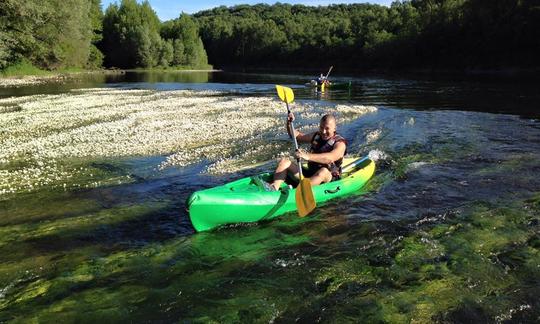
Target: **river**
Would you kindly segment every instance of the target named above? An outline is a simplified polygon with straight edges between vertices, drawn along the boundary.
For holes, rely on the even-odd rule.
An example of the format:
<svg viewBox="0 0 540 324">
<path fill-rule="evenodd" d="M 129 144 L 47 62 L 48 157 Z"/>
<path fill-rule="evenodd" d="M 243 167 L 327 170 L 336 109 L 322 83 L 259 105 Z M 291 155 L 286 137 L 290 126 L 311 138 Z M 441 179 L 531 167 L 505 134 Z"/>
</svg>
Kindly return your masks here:
<svg viewBox="0 0 540 324">
<path fill-rule="evenodd" d="M 0 171 L 5 180 L 0 185 L 0 322 L 16 321 L 109 322 L 395 322 L 539 322 L 540 314 L 540 139 L 538 81 L 496 77 L 462 77 L 330 76 L 334 82 L 352 81 L 352 89 L 318 92 L 302 85 L 310 80 L 308 75 L 213 72 L 152 73 L 130 72 L 113 76 L 96 75 L 66 82 L 0 89 Z M 209 232 L 195 233 L 183 204 L 193 191 L 218 185 L 272 166 L 278 153 L 289 150 L 289 143 L 283 135 L 285 109 L 276 99 L 274 84 L 292 86 L 297 99 L 291 108 L 302 110 L 298 127 L 312 127 L 321 111 L 343 111 L 339 131 L 348 139 L 350 155 L 371 155 L 377 162 L 377 172 L 363 192 L 318 206 L 309 217 L 299 218 L 293 213 L 263 223 L 226 226 Z M 204 122 L 213 118 L 232 122 L 225 129 Z M 192 123 L 181 130 L 179 121 Z M 214 137 L 209 125 L 221 135 Z"/>
</svg>

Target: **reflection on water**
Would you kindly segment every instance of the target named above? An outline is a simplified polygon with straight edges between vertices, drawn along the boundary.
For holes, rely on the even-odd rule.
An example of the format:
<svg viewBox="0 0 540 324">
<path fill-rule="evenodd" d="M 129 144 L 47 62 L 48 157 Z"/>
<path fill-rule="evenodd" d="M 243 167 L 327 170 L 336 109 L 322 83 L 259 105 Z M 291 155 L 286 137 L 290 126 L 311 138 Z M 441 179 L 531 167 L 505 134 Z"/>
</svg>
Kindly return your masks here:
<svg viewBox="0 0 540 324">
<path fill-rule="evenodd" d="M 378 172 L 362 193 L 320 205 L 310 217 L 300 218 L 293 214 L 258 224 L 228 226 L 211 232 L 194 234 L 183 202 L 193 192 L 252 174 L 250 168 L 234 174 L 212 175 L 201 173 L 209 161 L 183 168 L 156 169 L 166 157 L 156 156 L 93 161 L 92 167 L 103 177 L 130 176 L 131 182 L 76 190 L 40 190 L 0 201 L 0 321 L 77 321 L 168 322 L 182 320 L 192 322 L 418 322 L 537 322 L 540 315 L 540 183 L 540 126 L 537 119 L 526 119 L 522 116 L 539 117 L 532 108 L 538 97 L 531 84 L 464 81 L 438 81 L 355 78 L 352 93 L 331 92 L 320 94 L 302 86 L 305 76 L 204 73 L 205 77 L 154 74 L 146 77 L 128 74 L 90 84 L 94 86 L 217 89 L 231 91 L 230 96 L 274 96 L 273 83 L 293 85 L 300 101 L 325 105 L 329 101 L 377 104 L 378 110 L 340 126 L 340 131 L 349 140 L 350 153 L 360 155 L 376 151 Z M 56 90 L 34 87 L 32 91 L 61 91 L 86 85 L 82 83 L 51 86 Z M 478 111 L 511 112 L 515 115 L 474 112 Z"/>
<path fill-rule="evenodd" d="M 435 76 L 431 75 L 412 78 L 389 76 L 347 76 L 332 74 L 329 79 L 334 82 L 352 82 L 352 90 L 329 90 L 322 93 L 304 85 L 315 76 L 307 74 L 270 74 L 256 73 L 181 71 L 129 71 L 124 73 L 110 74 L 91 74 L 64 82 L 11 88 L 0 88 L 0 97 L 15 96 L 43 93 L 59 93 L 78 88 L 103 87 L 137 88 L 164 90 L 212 90 L 230 92 L 243 95 L 258 95 L 273 96 L 275 91 L 274 84 L 283 84 L 294 88 L 297 99 L 357 102 L 367 105 L 379 105 L 396 108 L 431 110 L 447 109 L 516 114 L 529 117 L 538 117 L 537 103 L 540 102 L 539 81 L 515 77 L 493 76 Z"/>
<path fill-rule="evenodd" d="M 171 72 L 149 71 L 144 71 L 142 72 L 128 72 L 119 77 L 117 76 L 114 80 L 109 80 L 108 83 L 115 82 L 136 83 L 140 82 L 149 83 L 208 83 L 210 79 L 215 72 L 169 71 Z"/>
</svg>

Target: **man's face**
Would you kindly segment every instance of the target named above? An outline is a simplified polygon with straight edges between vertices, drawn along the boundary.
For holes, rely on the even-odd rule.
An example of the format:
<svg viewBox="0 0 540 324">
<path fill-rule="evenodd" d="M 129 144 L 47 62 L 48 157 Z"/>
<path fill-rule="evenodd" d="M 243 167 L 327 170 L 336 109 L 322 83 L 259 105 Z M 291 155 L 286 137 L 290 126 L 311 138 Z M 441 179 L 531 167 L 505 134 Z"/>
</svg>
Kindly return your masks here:
<svg viewBox="0 0 540 324">
<path fill-rule="evenodd" d="M 327 140 L 331 137 L 334 136 L 336 129 L 336 125 L 335 121 L 336 120 L 330 119 L 323 122 L 321 122 L 319 128 L 320 133 L 323 140 Z"/>
</svg>

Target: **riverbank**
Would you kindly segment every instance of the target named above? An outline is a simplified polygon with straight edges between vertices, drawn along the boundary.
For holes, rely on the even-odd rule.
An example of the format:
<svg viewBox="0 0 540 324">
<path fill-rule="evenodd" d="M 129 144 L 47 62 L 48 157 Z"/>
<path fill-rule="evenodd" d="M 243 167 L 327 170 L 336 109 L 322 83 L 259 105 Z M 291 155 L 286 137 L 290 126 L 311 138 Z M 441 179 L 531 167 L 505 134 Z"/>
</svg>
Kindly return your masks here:
<svg viewBox="0 0 540 324">
<path fill-rule="evenodd" d="M 130 72 L 149 72 L 172 73 L 212 72 L 221 72 L 224 70 L 214 69 L 210 65 L 208 69 L 194 69 L 189 67 L 172 69 L 129 69 L 125 70 L 117 69 L 111 69 L 71 71 L 46 71 L 35 68 L 30 71 L 26 70 L 19 74 L 16 72 L 12 75 L 8 75 L 0 74 L 0 87 L 15 87 L 44 84 L 49 83 L 64 83 L 68 81 L 72 81 L 87 75 L 121 75 Z"/>
<path fill-rule="evenodd" d="M 14 76 L 0 77 L 0 87 L 14 87 L 34 85 L 49 83 L 63 83 L 80 78 L 83 76 L 100 74 L 105 75 L 117 75 L 126 73 L 122 70 L 92 70 L 94 71 L 54 72 L 43 71 L 44 74 L 34 75 L 22 75 Z"/>
</svg>

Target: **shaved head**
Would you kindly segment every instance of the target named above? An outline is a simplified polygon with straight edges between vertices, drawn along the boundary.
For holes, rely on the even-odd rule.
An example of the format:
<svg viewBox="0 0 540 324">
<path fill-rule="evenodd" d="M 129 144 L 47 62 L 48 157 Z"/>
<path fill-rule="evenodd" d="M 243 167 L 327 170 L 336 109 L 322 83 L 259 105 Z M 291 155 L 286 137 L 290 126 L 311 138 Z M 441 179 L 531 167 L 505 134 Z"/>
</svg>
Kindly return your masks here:
<svg viewBox="0 0 540 324">
<path fill-rule="evenodd" d="M 321 119 L 320 124 L 324 123 L 328 121 L 333 121 L 334 124 L 336 124 L 336 119 L 334 115 L 332 114 L 325 114 Z"/>
<path fill-rule="evenodd" d="M 335 135 L 336 131 L 336 119 L 334 115 L 330 114 L 325 114 L 321 119 L 319 127 L 319 132 L 325 141 L 326 140 Z"/>
</svg>

